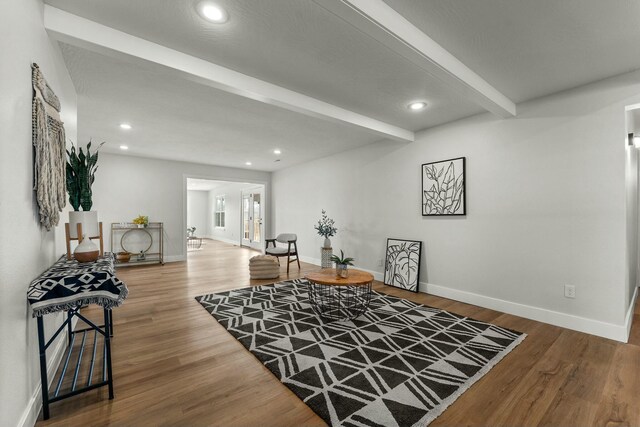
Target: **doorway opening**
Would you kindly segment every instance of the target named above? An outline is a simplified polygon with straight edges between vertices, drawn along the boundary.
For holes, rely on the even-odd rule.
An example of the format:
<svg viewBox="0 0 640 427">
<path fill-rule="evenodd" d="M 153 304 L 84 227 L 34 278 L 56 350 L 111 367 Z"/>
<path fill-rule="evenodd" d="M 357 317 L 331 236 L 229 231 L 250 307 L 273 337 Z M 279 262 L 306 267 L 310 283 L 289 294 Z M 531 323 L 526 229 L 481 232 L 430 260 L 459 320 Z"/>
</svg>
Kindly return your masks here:
<svg viewBox="0 0 640 427">
<path fill-rule="evenodd" d="M 262 251 L 264 247 L 265 223 L 266 225 L 265 185 L 253 183 L 194 178 L 187 178 L 186 209 L 187 254 L 204 250 L 208 241 L 222 242 L 238 246 L 243 246 Z"/>
</svg>

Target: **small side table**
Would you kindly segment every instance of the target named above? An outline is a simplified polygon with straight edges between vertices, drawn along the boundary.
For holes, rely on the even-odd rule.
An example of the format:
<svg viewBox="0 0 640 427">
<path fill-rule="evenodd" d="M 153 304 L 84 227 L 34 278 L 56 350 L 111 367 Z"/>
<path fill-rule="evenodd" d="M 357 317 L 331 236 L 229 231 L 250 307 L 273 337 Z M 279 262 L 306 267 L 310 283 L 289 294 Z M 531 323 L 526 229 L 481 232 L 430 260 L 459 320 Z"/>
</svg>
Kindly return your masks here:
<svg viewBox="0 0 640 427">
<path fill-rule="evenodd" d="M 194 250 L 201 249 L 202 245 L 202 238 L 197 237 L 193 236 L 188 236 L 187 239 L 187 248 L 190 249 Z"/>
<path fill-rule="evenodd" d="M 331 260 L 331 257 L 333 254 L 332 248 L 329 248 L 321 247 L 321 267 L 324 268 L 330 268 L 334 265 L 333 264 Z"/>
<path fill-rule="evenodd" d="M 309 283 L 309 301 L 313 309 L 319 316 L 331 320 L 352 320 L 367 311 L 372 293 L 372 284 L 374 277 L 369 273 L 355 269 L 349 269 L 349 275 L 346 279 L 337 275 L 335 269 L 331 268 L 310 273 L 305 277 Z"/>
</svg>

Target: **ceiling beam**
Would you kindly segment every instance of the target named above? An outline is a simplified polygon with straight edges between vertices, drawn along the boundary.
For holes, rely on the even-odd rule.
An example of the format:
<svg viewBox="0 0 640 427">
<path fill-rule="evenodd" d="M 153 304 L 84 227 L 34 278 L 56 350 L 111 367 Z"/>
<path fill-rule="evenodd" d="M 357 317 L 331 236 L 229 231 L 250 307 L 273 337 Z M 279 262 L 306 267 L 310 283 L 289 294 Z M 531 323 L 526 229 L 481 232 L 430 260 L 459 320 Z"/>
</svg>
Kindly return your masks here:
<svg viewBox="0 0 640 427">
<path fill-rule="evenodd" d="M 516 116 L 516 105 L 510 100 L 455 57 L 382 0 L 312 0 L 316 3 L 373 38 L 438 79 L 447 86 L 491 112 L 503 118 Z"/>
<path fill-rule="evenodd" d="M 124 56 L 164 66 L 193 81 L 250 99 L 328 121 L 344 124 L 364 130 L 381 137 L 406 142 L 413 142 L 415 137 L 413 132 L 316 99 L 311 97 L 238 72 L 181 52 L 117 30 L 47 5 L 45 5 L 44 16 L 44 25 L 49 34 L 55 39 L 62 42 L 112 56 Z"/>
</svg>

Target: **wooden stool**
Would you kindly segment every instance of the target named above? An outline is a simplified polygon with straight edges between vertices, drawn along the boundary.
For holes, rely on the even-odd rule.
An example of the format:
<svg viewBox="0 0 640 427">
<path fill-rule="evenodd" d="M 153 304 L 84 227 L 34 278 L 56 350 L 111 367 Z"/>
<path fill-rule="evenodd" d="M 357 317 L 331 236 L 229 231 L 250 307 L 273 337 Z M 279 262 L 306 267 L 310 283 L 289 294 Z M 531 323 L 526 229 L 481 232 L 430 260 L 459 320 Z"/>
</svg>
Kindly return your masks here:
<svg viewBox="0 0 640 427">
<path fill-rule="evenodd" d="M 70 260 L 73 258 L 73 254 L 71 251 L 71 246 L 70 244 L 71 240 L 76 240 L 79 244 L 82 240 L 83 236 L 82 223 L 76 223 L 77 231 L 76 238 L 70 237 L 70 223 L 65 223 L 66 246 L 67 252 L 67 259 Z M 99 230 L 99 235 L 95 236 L 87 236 L 87 238 L 92 239 L 99 239 L 99 256 L 104 256 L 103 243 L 103 231 L 102 222 L 98 222 Z"/>
</svg>

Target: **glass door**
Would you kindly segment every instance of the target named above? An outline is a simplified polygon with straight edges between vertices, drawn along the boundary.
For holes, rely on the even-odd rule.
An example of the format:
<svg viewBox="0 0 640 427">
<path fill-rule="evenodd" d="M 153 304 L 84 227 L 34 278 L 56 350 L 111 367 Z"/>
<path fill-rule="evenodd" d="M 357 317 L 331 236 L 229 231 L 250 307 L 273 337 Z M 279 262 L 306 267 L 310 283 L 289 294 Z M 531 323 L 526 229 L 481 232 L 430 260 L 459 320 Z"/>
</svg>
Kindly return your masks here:
<svg viewBox="0 0 640 427">
<path fill-rule="evenodd" d="M 242 198 L 242 246 L 250 246 L 251 243 L 250 238 L 250 229 L 251 217 L 250 213 L 251 199 L 251 195 L 243 193 Z"/>
<path fill-rule="evenodd" d="M 242 193 L 242 245 L 251 247 L 260 250 L 264 249 L 264 226 L 263 222 L 264 210 L 264 190 L 260 188 L 261 189 L 249 190 Z"/>
</svg>

